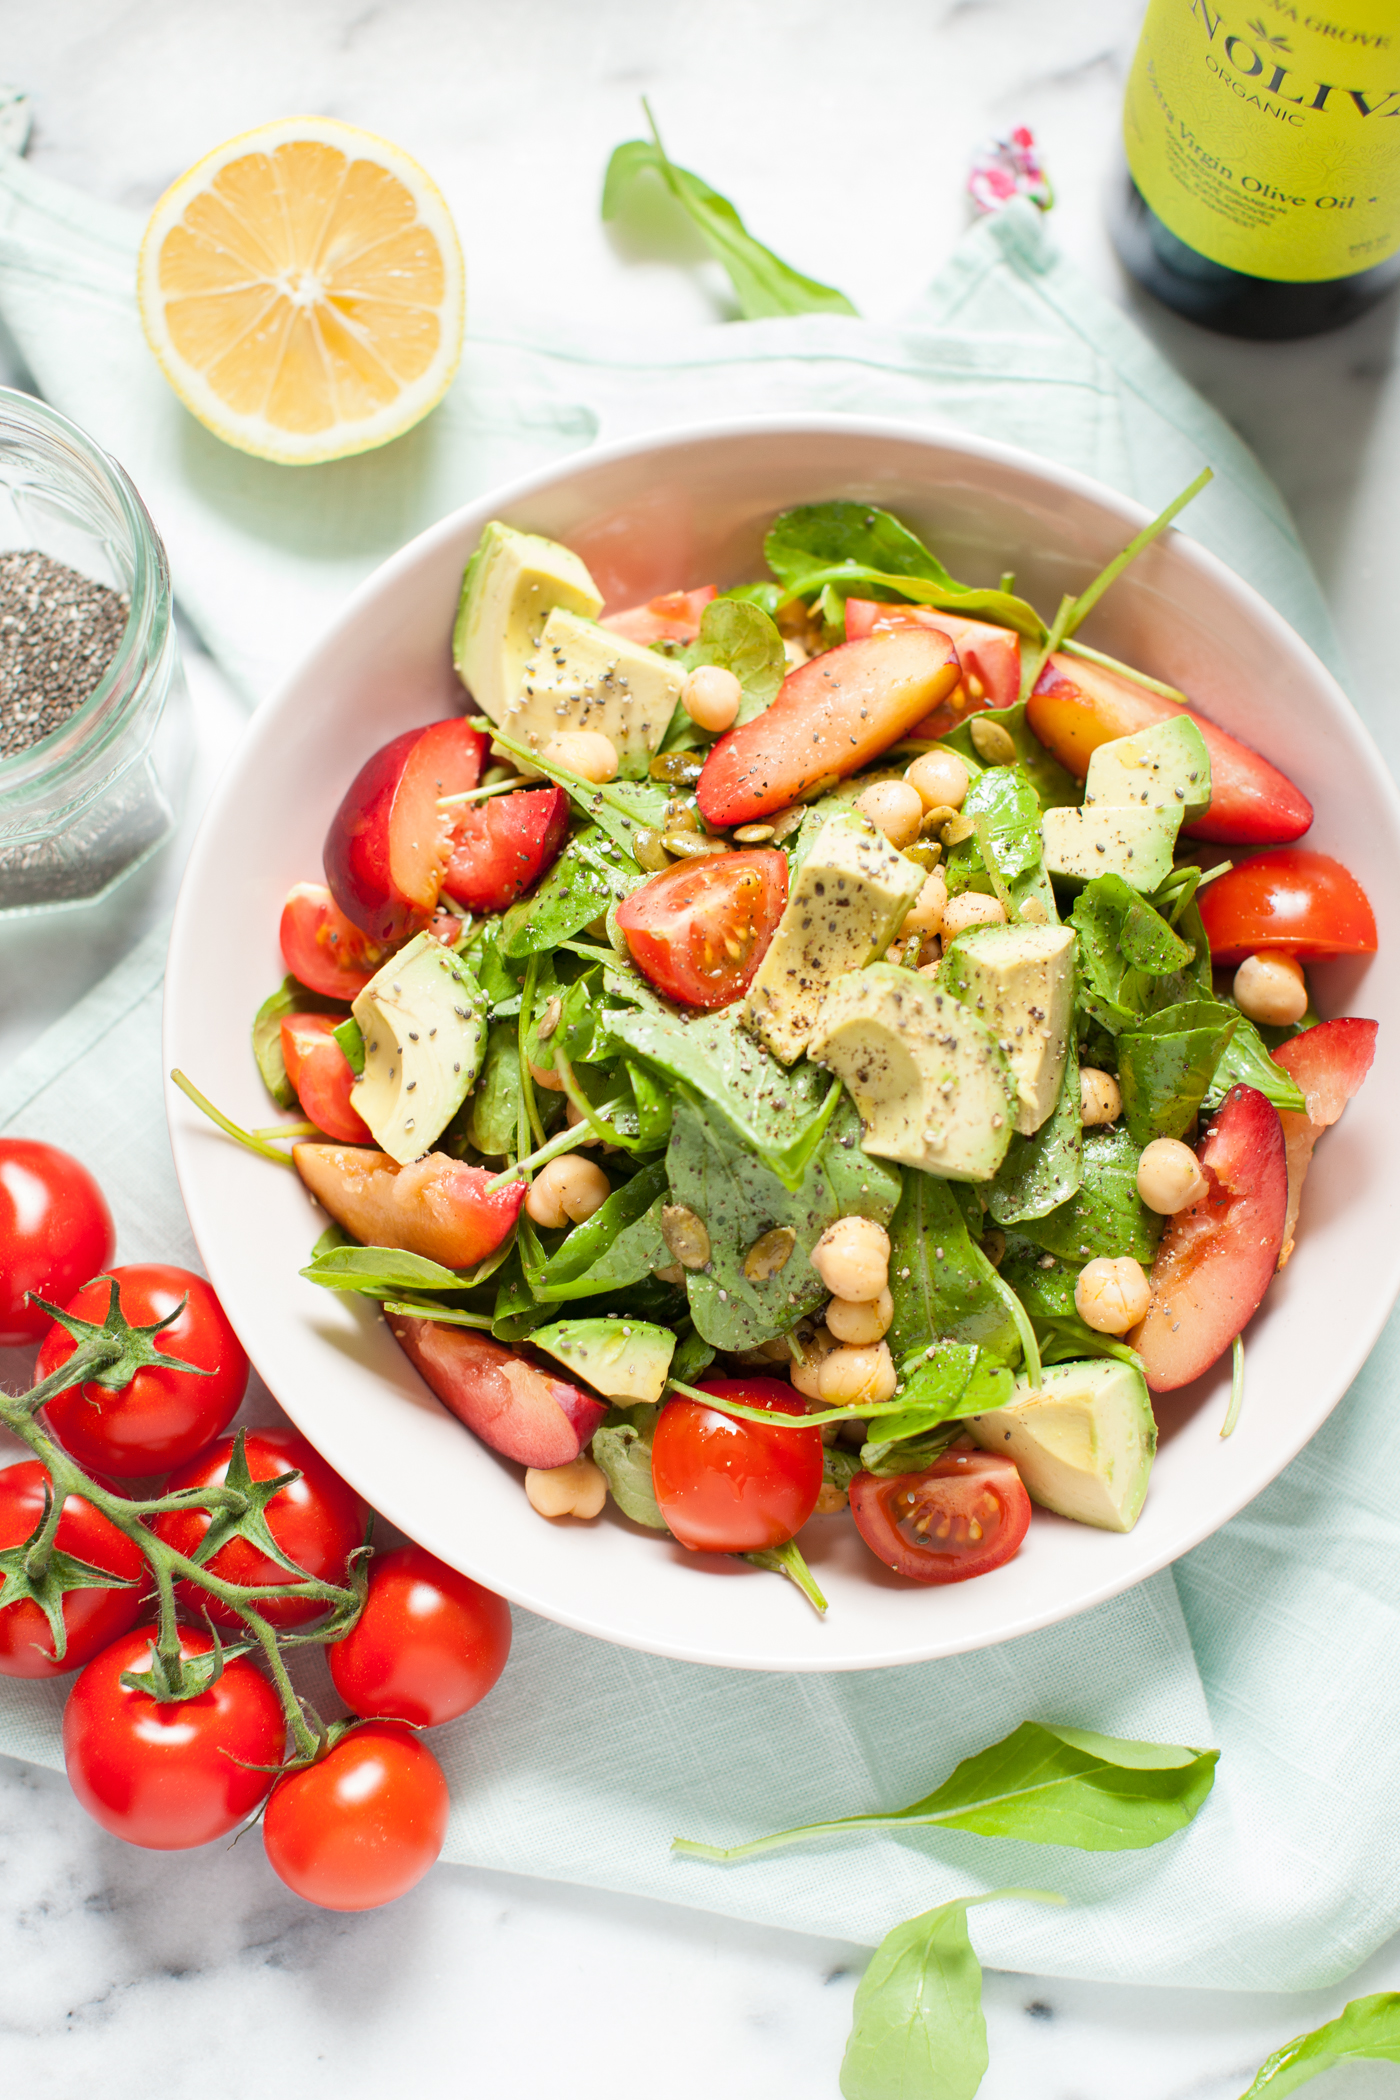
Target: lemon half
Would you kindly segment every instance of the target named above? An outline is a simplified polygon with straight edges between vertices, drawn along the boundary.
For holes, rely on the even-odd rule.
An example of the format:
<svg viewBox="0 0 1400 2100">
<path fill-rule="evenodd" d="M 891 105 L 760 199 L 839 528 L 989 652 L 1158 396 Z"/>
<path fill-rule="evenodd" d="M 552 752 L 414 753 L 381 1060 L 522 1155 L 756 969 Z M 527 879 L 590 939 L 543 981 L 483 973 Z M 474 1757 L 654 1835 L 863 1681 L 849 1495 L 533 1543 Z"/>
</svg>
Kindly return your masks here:
<svg viewBox="0 0 1400 2100">
<path fill-rule="evenodd" d="M 460 360 L 464 327 L 464 268 L 454 225 L 441 192 L 410 155 L 373 134 L 330 118 L 294 118 L 263 125 L 221 145 L 181 176 L 157 203 L 146 230 L 138 264 L 138 302 L 147 338 L 173 390 L 196 417 L 228 444 L 286 464 L 325 462 L 380 446 L 416 424 L 443 397 Z"/>
</svg>

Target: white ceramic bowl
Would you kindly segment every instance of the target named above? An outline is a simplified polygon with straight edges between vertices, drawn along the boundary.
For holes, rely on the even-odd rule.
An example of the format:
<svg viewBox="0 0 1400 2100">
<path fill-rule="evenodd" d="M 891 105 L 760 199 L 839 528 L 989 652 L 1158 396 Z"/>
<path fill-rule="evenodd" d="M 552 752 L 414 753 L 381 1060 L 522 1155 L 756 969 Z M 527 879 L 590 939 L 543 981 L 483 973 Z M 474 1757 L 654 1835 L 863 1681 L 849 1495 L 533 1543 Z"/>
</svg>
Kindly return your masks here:
<svg viewBox="0 0 1400 2100">
<path fill-rule="evenodd" d="M 746 1669 L 833 1670 L 899 1664 L 998 1643 L 1086 1609 L 1139 1581 L 1210 1535 L 1272 1480 L 1322 1423 L 1364 1361 L 1400 1284 L 1400 1237 L 1392 1224 L 1400 1181 L 1400 972 L 1379 964 L 1333 964 L 1315 973 L 1324 1012 L 1359 1012 L 1380 1020 L 1379 1056 L 1367 1086 L 1320 1148 L 1309 1180 L 1298 1251 L 1248 1332 L 1246 1404 L 1235 1436 L 1221 1442 L 1229 1364 L 1159 1406 L 1162 1439 L 1145 1511 L 1132 1534 L 1115 1536 L 1039 1513 L 1015 1561 L 984 1578 L 940 1589 L 904 1584 L 875 1562 L 844 1515 L 814 1523 L 802 1541 L 831 1606 L 824 1624 L 787 1582 L 731 1559 L 696 1557 L 610 1513 L 591 1525 L 545 1523 L 525 1502 L 519 1470 L 486 1450 L 426 1390 L 366 1301 L 326 1293 L 297 1275 L 323 1222 L 294 1177 L 230 1144 L 172 1088 L 167 1103 L 177 1171 L 206 1268 L 261 1375 L 298 1426 L 375 1507 L 437 1554 L 531 1610 L 603 1639 L 681 1658 Z M 247 1043 L 252 1013 L 283 975 L 276 926 L 290 884 L 320 877 L 324 830 L 351 777 L 369 753 L 406 728 L 461 709 L 448 646 L 463 565 L 491 516 L 563 539 L 582 553 L 613 608 L 668 589 L 760 575 L 763 529 L 784 506 L 842 496 L 877 502 L 910 522 L 964 580 L 986 584 L 1011 567 L 1019 590 L 1048 610 L 1090 577 L 1146 520 L 1140 508 L 1090 481 L 1009 447 L 876 421 L 783 418 L 662 435 L 593 452 L 465 508 L 412 542 L 363 585 L 303 670 L 259 713 L 214 800 L 192 854 L 172 932 L 165 1010 L 165 1056 L 245 1126 L 273 1119 Z M 1197 543 L 1171 532 L 1110 591 L 1085 638 L 1190 692 L 1205 712 L 1293 774 L 1317 806 L 1309 844 L 1343 857 L 1372 897 L 1385 955 L 1400 936 L 1400 802 L 1374 747 L 1336 684 L 1279 615 Z"/>
</svg>

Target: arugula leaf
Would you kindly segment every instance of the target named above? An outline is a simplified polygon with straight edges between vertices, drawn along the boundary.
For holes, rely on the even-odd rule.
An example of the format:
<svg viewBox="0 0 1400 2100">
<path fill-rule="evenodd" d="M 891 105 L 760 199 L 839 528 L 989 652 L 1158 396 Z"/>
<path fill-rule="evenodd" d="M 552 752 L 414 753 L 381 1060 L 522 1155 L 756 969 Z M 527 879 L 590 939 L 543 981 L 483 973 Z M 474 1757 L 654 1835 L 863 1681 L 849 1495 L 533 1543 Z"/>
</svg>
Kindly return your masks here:
<svg viewBox="0 0 1400 2100">
<path fill-rule="evenodd" d="M 987 1192 L 989 1212 L 998 1224 L 1006 1225 L 1046 1215 L 1068 1201 L 1080 1189 L 1084 1173 L 1078 1056 L 1071 1040 L 1058 1101 L 1052 1113 L 1031 1136 L 1013 1135 L 1007 1155 Z"/>
<path fill-rule="evenodd" d="M 1006 1406 L 1012 1398 L 1015 1379 L 1009 1368 L 977 1362 L 979 1352 L 971 1345 L 944 1344 L 915 1368 L 906 1365 L 907 1375 L 898 1391 L 904 1410 L 879 1416 L 879 1436 L 867 1440 L 879 1455 L 879 1464 L 870 1469 L 887 1472 L 919 1470 L 918 1461 L 908 1454 L 913 1443 L 924 1440 L 940 1425 Z"/>
<path fill-rule="evenodd" d="M 1020 701 L 1002 709 L 985 709 L 949 730 L 936 747 L 952 749 L 971 767 L 983 765 L 971 736 L 971 721 L 977 720 L 999 725 L 1009 734 L 1016 749 L 1018 763 L 1037 794 L 1042 809 L 1054 806 L 1079 806 L 1083 799 L 1083 785 L 1060 764 L 1034 734 L 1026 720 L 1026 702 Z"/>
<path fill-rule="evenodd" d="M 642 869 L 599 824 L 591 823 L 573 837 L 542 883 L 507 911 L 502 922 L 499 944 L 501 954 L 512 960 L 524 960 L 532 954 L 550 951 L 585 928 L 644 879 Z"/>
<path fill-rule="evenodd" d="M 1286 1071 L 1273 1061 L 1254 1023 L 1239 1013 L 1237 1024 L 1206 1086 L 1201 1105 L 1206 1113 L 1218 1106 L 1233 1085 L 1243 1084 L 1260 1090 L 1278 1109 L 1306 1114 L 1306 1099 Z M 1238 1014 L 1238 1009 L 1228 1006 L 1227 1011 Z"/>
<path fill-rule="evenodd" d="M 638 1150 L 644 1152 L 656 1149 L 665 1144 L 669 1136 L 673 1115 L 673 1102 L 670 1093 L 641 1065 L 630 1060 L 624 1060 L 624 1069 L 632 1088 L 636 1105 Z"/>
<path fill-rule="evenodd" d="M 858 1146 L 859 1122 L 852 1104 L 845 1099 L 794 1190 L 777 1177 L 722 1115 L 698 1100 L 681 1097 L 677 1101 L 665 1166 L 674 1200 L 702 1218 L 710 1237 L 711 1259 L 704 1270 L 688 1272 L 686 1280 L 692 1318 L 704 1340 L 723 1350 L 753 1348 L 790 1330 L 802 1316 L 815 1310 L 829 1295 L 810 1263 L 809 1250 L 835 1218 L 858 1213 L 885 1223 L 901 1195 L 898 1171 L 868 1158 Z M 755 1281 L 744 1274 L 744 1259 L 758 1238 L 780 1225 L 792 1228 L 797 1241 L 784 1268 L 767 1280 Z"/>
<path fill-rule="evenodd" d="M 459 1122 L 466 1144 L 485 1159 L 505 1158 L 515 1153 L 521 1100 L 520 1066 L 517 1022 L 510 1020 L 491 1023 L 483 1069 L 464 1109 L 446 1135 L 454 1140 Z"/>
<path fill-rule="evenodd" d="M 1082 1185 L 1069 1201 L 1038 1217 L 1020 1220 L 1017 1229 L 1022 1238 L 1077 1265 L 1098 1256 L 1128 1256 L 1149 1265 L 1165 1221 L 1141 1202 L 1135 1182 L 1141 1147 L 1128 1130 L 1112 1126 L 1089 1129 L 1082 1134 Z M 1003 1263 L 1003 1275 L 1012 1282 L 1007 1263 Z"/>
<path fill-rule="evenodd" d="M 456 1271 L 405 1250 L 373 1246 L 343 1245 L 322 1249 L 320 1241 L 310 1264 L 299 1273 L 306 1279 L 331 1289 L 357 1292 L 376 1298 L 400 1297 L 404 1292 L 467 1291 L 489 1278 L 504 1262 L 510 1250 L 510 1241 L 472 1270 Z"/>
<path fill-rule="evenodd" d="M 1263 2064 L 1241 2100 L 1282 2100 L 1320 2073 L 1341 2064 L 1363 2060 L 1381 2060 L 1400 2064 L 1400 1993 L 1386 1992 L 1352 2000 L 1336 2019 L 1298 2037 L 1274 2052 Z"/>
<path fill-rule="evenodd" d="M 837 501 L 797 507 L 778 516 L 765 538 L 765 557 L 789 596 L 807 598 L 829 589 L 842 600 L 853 594 L 883 600 L 902 598 L 1010 627 L 1040 644 L 1047 630 L 1035 608 L 1006 591 L 968 587 L 955 580 L 937 557 L 891 514 L 872 505 Z"/>
<path fill-rule="evenodd" d="M 905 1170 L 901 1199 L 888 1228 L 891 1240 L 889 1283 L 894 1302 L 894 1316 L 887 1338 L 896 1365 L 902 1365 L 937 1341 L 962 1341 L 976 1344 L 983 1358 L 993 1363 L 1014 1364 L 1022 1353 L 1018 1332 L 1004 1299 L 988 1276 L 988 1265 L 970 1235 L 949 1182 L 915 1169 Z"/>
<path fill-rule="evenodd" d="M 590 1448 L 593 1459 L 605 1475 L 612 1496 L 626 1517 L 652 1530 L 669 1531 L 657 1505 L 652 1478 L 652 1440 L 659 1407 L 641 1404 L 617 1412 L 619 1419 L 610 1418 L 595 1433 Z"/>
<path fill-rule="evenodd" d="M 252 1026 L 252 1047 L 259 1071 L 268 1092 L 279 1107 L 289 1109 L 297 1106 L 297 1096 L 288 1077 L 282 1052 L 280 1029 L 282 1019 L 294 1013 L 319 1013 L 343 1015 L 346 1010 L 345 1004 L 310 991 L 290 974 L 278 989 L 265 1000 L 258 1010 Z"/>
<path fill-rule="evenodd" d="M 671 1260 L 660 1232 L 659 1206 L 668 1185 L 665 1163 L 658 1162 L 646 1167 L 608 1197 L 592 1216 L 569 1231 L 562 1245 L 542 1262 L 534 1276 L 527 1273 L 536 1303 L 552 1303 L 619 1290 L 643 1280 Z"/>
<path fill-rule="evenodd" d="M 1196 1120 L 1205 1093 L 1227 1057 L 1230 1041 L 1242 1016 L 1218 1002 L 1195 1001 L 1152 1012 L 1118 1038 L 1118 1076 L 1128 1131 L 1141 1147 L 1157 1136 L 1183 1139 Z"/>
<path fill-rule="evenodd" d="M 955 1899 L 898 1926 L 880 1943 L 856 1990 L 852 2026 L 838 2080 L 844 2100 L 973 2100 L 989 2064 L 986 2030 L 981 2003 L 981 1969 L 968 1938 L 966 1911 L 981 1903 L 1011 1899 L 1059 1903 L 1065 1899 L 1050 1892 L 1007 1888 L 978 1897 Z"/>
<path fill-rule="evenodd" d="M 666 154 L 647 101 L 642 98 L 652 140 L 631 140 L 617 147 L 610 158 L 603 189 L 601 216 L 607 222 L 623 214 L 638 178 L 648 172 L 658 177 L 692 220 L 702 239 L 728 274 L 745 320 L 813 312 L 855 315 L 857 310 L 843 293 L 795 271 L 749 233 L 735 206 L 697 175 L 673 163 Z"/>
<path fill-rule="evenodd" d="M 717 665 L 732 672 L 741 684 L 742 696 L 735 726 L 746 724 L 770 706 L 788 672 L 782 636 L 769 613 L 756 604 L 728 597 L 715 599 L 703 610 L 698 641 L 684 652 L 683 660 L 689 670 L 704 665 Z"/>
<path fill-rule="evenodd" d="M 1025 1721 L 1003 1740 L 961 1761 L 939 1788 L 904 1808 L 849 1816 L 792 1828 L 735 1847 L 717 1848 L 678 1838 L 671 1849 L 689 1856 L 724 1863 L 751 1858 L 796 1843 L 872 1829 L 940 1827 L 1094 1853 L 1145 1849 L 1175 1834 L 1193 1820 L 1211 1791 L 1220 1751 L 1123 1739 L 1054 1724 Z"/>
</svg>

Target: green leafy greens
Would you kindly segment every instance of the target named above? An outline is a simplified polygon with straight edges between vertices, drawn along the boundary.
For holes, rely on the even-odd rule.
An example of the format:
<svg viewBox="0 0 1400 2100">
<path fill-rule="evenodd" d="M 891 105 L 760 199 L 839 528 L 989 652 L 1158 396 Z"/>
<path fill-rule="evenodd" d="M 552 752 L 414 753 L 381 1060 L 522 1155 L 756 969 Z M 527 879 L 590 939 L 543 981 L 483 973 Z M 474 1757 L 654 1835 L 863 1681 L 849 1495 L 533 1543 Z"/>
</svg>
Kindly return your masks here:
<svg viewBox="0 0 1400 2100">
<path fill-rule="evenodd" d="M 1352 2000 L 1336 2019 L 1291 2041 L 1272 2054 L 1261 2067 L 1241 2100 L 1281 2100 L 1321 2073 L 1336 2066 L 1360 2060 L 1380 2060 L 1400 2064 L 1400 1993 L 1388 1992 Z"/>
</svg>

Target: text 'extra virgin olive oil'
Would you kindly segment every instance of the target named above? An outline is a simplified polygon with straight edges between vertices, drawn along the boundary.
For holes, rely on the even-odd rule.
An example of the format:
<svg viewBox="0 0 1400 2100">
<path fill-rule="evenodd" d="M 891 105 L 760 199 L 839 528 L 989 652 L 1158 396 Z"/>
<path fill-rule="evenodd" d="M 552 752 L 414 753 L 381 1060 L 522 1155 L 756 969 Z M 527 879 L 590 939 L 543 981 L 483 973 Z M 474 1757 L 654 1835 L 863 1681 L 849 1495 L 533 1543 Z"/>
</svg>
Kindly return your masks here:
<svg viewBox="0 0 1400 2100">
<path fill-rule="evenodd" d="M 1285 338 L 1315 333 L 1347 322 L 1400 280 L 1400 0 L 1179 0 L 1150 0 L 1125 99 L 1124 136 L 1130 176 L 1112 229 L 1120 257 L 1133 275 L 1171 308 L 1214 330 L 1250 338 Z"/>
</svg>

